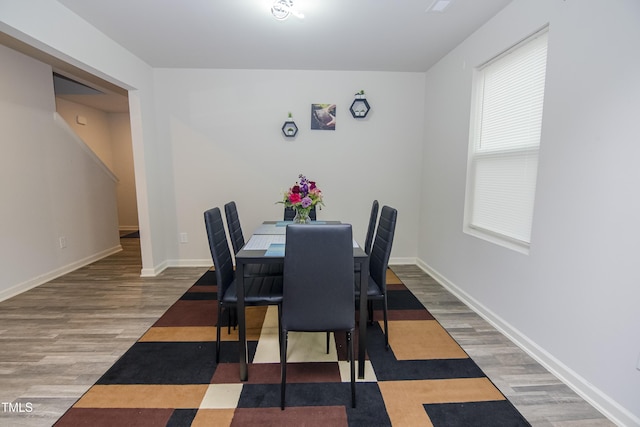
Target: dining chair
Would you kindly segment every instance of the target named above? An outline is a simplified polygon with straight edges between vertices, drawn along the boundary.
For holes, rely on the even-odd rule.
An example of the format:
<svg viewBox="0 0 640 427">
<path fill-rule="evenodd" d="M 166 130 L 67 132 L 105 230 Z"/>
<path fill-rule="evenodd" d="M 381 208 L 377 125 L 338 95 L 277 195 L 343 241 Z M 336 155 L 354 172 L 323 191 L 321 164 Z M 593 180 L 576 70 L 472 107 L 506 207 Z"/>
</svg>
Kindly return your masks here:
<svg viewBox="0 0 640 427">
<path fill-rule="evenodd" d="M 311 332 L 327 332 L 346 331 L 348 352 L 351 371 L 351 392 L 352 408 L 356 406 L 355 393 L 355 370 L 353 341 L 352 336 L 355 326 L 354 266 L 353 252 L 352 227 L 348 224 L 335 225 L 288 225 L 286 231 L 286 236 L 280 346 L 281 376 L 281 410 L 285 408 L 288 331 Z"/>
<path fill-rule="evenodd" d="M 369 257 L 369 276 L 367 293 L 368 303 L 368 315 L 371 322 L 373 321 L 373 300 L 381 300 L 383 304 L 383 313 L 384 325 L 385 345 L 387 349 L 389 348 L 388 329 L 388 311 L 386 278 L 386 274 L 394 237 L 397 218 L 397 210 L 388 206 L 383 206 L 381 212 L 374 242 Z M 361 289 L 357 280 L 355 293 L 357 301 L 360 298 Z"/>
<path fill-rule="evenodd" d="M 363 248 L 366 254 L 370 254 L 374 236 L 375 229 L 378 218 L 379 203 L 376 199 L 372 203 L 368 227 L 365 240 L 364 248 Z"/>
<path fill-rule="evenodd" d="M 235 201 L 232 201 L 224 205 L 225 214 L 229 235 L 234 253 L 235 256 L 245 244 L 244 238 Z M 281 276 L 283 273 L 283 263 L 272 263 L 266 264 L 246 264 L 244 270 L 244 277 L 259 276 Z"/>
<path fill-rule="evenodd" d="M 291 221 L 294 219 L 295 215 L 295 211 L 293 208 L 289 207 L 285 207 L 284 210 L 284 221 Z M 312 206 L 312 207 L 309 213 L 309 218 L 313 221 L 315 221 L 317 217 L 316 216 L 316 206 Z"/>
<path fill-rule="evenodd" d="M 238 303 L 238 296 L 232 260 L 220 210 L 216 207 L 205 211 L 204 218 L 210 249 L 214 264 L 217 282 L 217 296 L 218 304 L 216 340 L 216 363 L 219 363 L 220 355 L 220 348 L 222 313 L 225 308 L 236 308 Z M 283 276 L 257 276 L 244 279 L 245 306 L 270 305 L 277 305 L 279 319 L 283 294 Z"/>
<path fill-rule="evenodd" d="M 373 200 L 372 204 L 368 226 L 364 244 L 363 249 L 368 256 L 370 253 L 376 226 L 378 214 L 379 204 L 377 200 Z M 354 267 L 355 272 L 356 276 L 355 278 L 356 282 L 359 282 L 360 278 L 361 265 L 357 262 Z"/>
</svg>

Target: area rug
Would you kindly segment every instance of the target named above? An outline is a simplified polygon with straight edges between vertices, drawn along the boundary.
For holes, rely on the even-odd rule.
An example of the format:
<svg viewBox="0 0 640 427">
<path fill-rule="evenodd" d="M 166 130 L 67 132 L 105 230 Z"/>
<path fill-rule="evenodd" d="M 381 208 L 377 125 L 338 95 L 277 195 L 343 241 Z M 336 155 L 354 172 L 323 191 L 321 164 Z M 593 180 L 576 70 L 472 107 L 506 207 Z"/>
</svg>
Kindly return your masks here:
<svg viewBox="0 0 640 427">
<path fill-rule="evenodd" d="M 280 372 L 277 331 L 277 308 L 247 307 L 247 329 L 249 360 L 249 381 L 240 383 L 237 350 L 237 330 L 223 328 L 220 364 L 215 363 L 215 341 L 217 312 L 215 274 L 208 270 L 59 420 L 55 426 L 246 426 L 447 426 L 526 426 L 530 425 L 390 269 L 388 283 L 390 350 L 385 350 L 381 310 L 375 310 L 375 322 L 368 326 L 366 376 L 357 382 L 357 408 L 350 408 L 349 368 L 344 335 L 332 337 L 331 351 L 326 355 L 325 334 L 290 334 L 286 410 L 280 410 Z"/>
</svg>

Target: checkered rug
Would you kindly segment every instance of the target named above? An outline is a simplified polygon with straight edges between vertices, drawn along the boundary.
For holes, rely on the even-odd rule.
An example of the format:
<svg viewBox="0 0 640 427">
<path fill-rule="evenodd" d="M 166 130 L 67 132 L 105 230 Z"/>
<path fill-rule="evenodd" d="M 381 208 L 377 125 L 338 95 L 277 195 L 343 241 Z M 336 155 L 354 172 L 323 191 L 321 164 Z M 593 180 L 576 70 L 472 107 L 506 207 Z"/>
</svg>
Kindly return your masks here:
<svg viewBox="0 0 640 427">
<path fill-rule="evenodd" d="M 88 390 L 58 422 L 55 426 L 240 426 L 249 425 L 272 426 L 507 426 L 530 426 L 524 418 L 394 274 L 388 270 L 390 350 L 385 350 L 381 307 L 377 307 L 374 324 L 368 326 L 367 360 L 364 379 L 357 379 L 357 408 L 351 408 L 348 364 L 345 336 L 333 335 L 331 351 L 326 355 L 325 334 L 290 334 L 287 379 L 287 408 L 280 410 L 280 374 L 276 307 L 247 307 L 247 333 L 249 357 L 249 381 L 240 383 L 237 359 L 237 330 L 223 328 L 220 364 L 215 363 L 215 341 L 217 312 L 215 274 L 209 270 Z"/>
</svg>

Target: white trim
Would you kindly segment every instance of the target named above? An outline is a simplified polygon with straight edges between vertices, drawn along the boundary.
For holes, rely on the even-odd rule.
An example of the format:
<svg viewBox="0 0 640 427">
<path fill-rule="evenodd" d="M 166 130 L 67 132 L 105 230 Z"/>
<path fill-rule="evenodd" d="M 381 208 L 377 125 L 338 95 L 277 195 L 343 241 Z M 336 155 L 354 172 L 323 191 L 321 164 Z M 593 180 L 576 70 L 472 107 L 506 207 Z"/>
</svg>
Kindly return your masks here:
<svg viewBox="0 0 640 427">
<path fill-rule="evenodd" d="M 625 426 L 640 425 L 640 419 L 590 383 L 585 379 L 553 356 L 499 316 L 494 313 L 452 282 L 432 268 L 425 262 L 418 258 L 416 264 L 419 267 L 476 313 L 549 371 L 595 408 L 617 425 Z"/>
<path fill-rule="evenodd" d="M 1 302 L 17 295 L 46 283 L 80 268 L 121 251 L 122 251 L 122 245 L 118 245 L 102 251 L 85 258 L 35 277 L 17 285 L 0 292 L 0 302 Z"/>
<path fill-rule="evenodd" d="M 151 271 L 143 270 L 146 275 L 145 277 L 152 277 L 151 274 L 156 275 L 161 273 L 165 269 L 171 267 L 210 267 L 214 264 L 211 259 L 172 259 L 166 261 L 162 267 L 157 267 Z M 416 265 L 416 257 L 398 257 L 396 258 L 391 258 L 388 265 Z"/>
<path fill-rule="evenodd" d="M 169 267 L 168 261 L 164 261 L 159 265 L 152 268 L 142 268 L 140 277 L 155 277 L 164 271 L 165 269 Z"/>
<path fill-rule="evenodd" d="M 168 260 L 168 267 L 210 267 L 214 264 L 210 257 L 209 259 L 178 259 Z"/>
<path fill-rule="evenodd" d="M 388 264 L 391 265 L 416 265 L 417 261 L 416 257 L 395 257 L 390 259 Z"/>
</svg>

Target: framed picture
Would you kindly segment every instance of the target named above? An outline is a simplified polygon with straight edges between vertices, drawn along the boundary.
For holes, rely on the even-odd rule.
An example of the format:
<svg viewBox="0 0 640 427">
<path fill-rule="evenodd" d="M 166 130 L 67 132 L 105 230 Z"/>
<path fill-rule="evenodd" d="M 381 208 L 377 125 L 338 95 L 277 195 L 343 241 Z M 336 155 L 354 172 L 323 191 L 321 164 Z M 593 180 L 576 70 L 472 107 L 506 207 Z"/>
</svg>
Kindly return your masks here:
<svg viewBox="0 0 640 427">
<path fill-rule="evenodd" d="M 336 114 L 336 104 L 311 104 L 311 129 L 320 130 L 335 130 L 336 120 L 335 114 Z"/>
</svg>

